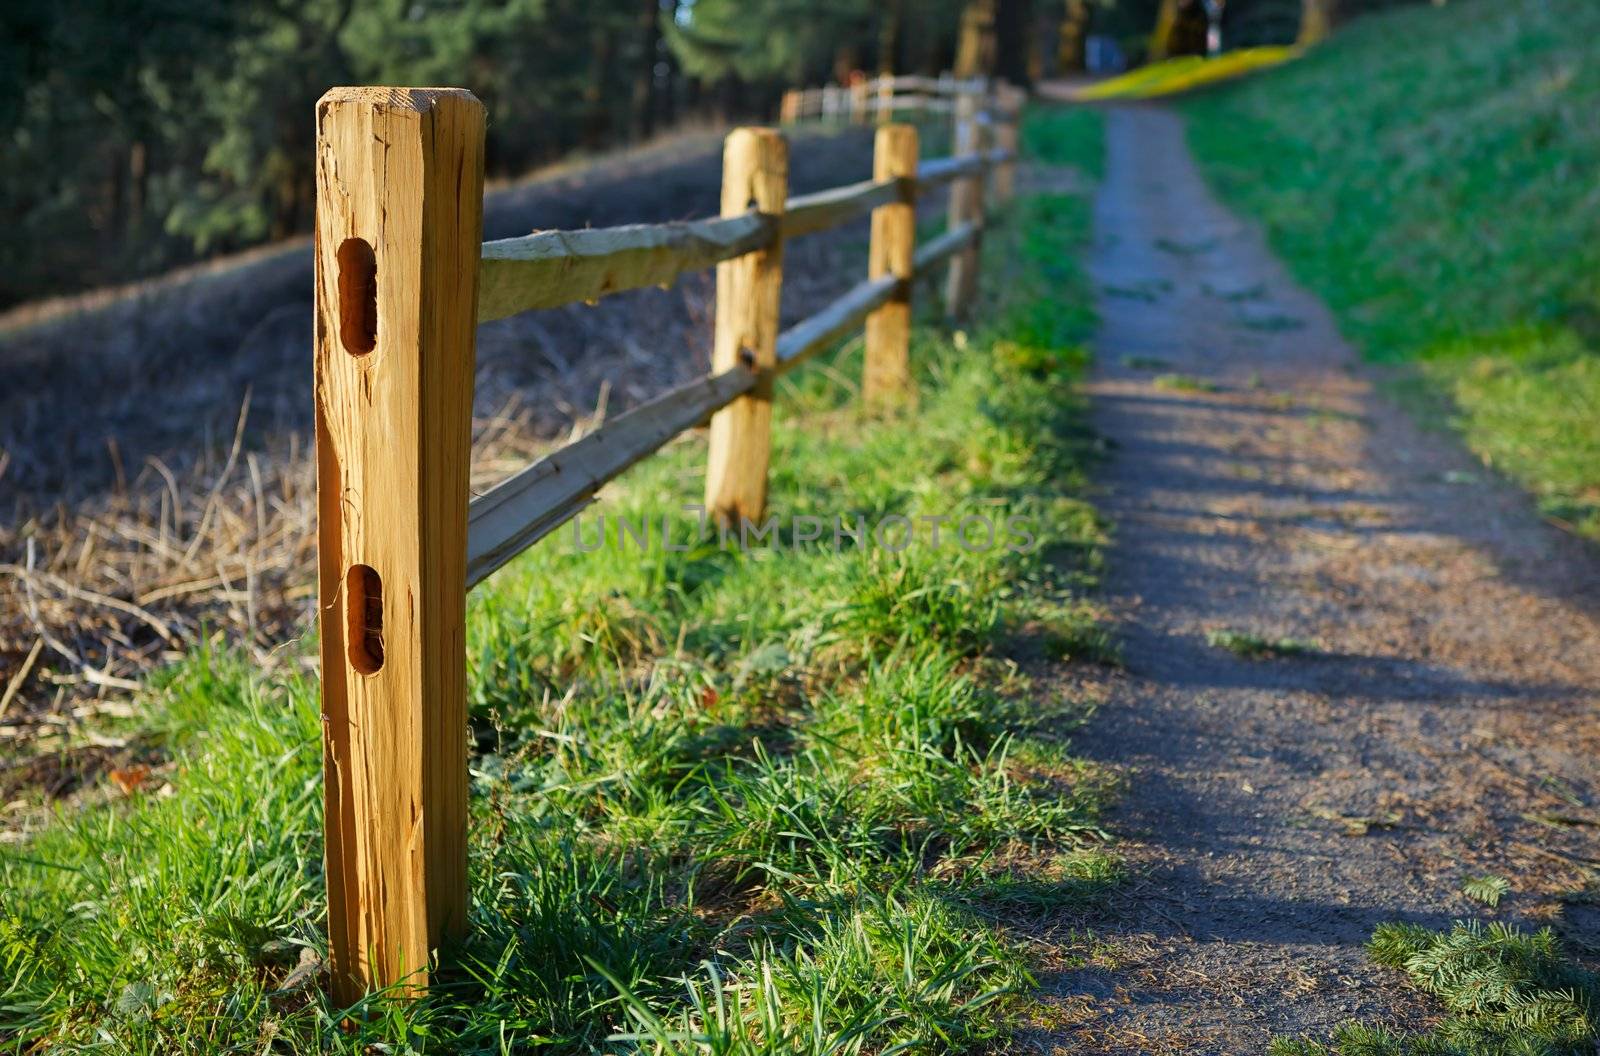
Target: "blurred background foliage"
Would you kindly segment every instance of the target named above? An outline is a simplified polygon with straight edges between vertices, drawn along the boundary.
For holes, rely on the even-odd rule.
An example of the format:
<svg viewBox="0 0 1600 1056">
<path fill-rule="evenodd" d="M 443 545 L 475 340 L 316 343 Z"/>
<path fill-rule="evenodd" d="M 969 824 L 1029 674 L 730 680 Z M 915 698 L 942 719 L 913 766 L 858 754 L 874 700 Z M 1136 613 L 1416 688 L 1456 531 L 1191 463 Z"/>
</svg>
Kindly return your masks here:
<svg viewBox="0 0 1600 1056">
<path fill-rule="evenodd" d="M 466 86 L 489 106 L 489 175 L 507 177 L 571 153 L 644 140 L 664 128 L 685 122 L 767 119 L 784 87 L 846 79 L 854 72 L 936 73 L 954 66 L 1025 82 L 1082 68 L 1084 40 L 1093 33 L 1116 41 L 1130 59 L 1139 60 L 1164 8 L 1174 29 L 1168 52 L 1193 46 L 1193 19 L 1222 18 L 1224 46 L 1294 40 L 1307 0 L 925 0 L 219 0 L 199 5 L 186 0 L 8 0 L 0 17 L 0 209 L 8 221 L 0 240 L 0 306 L 146 276 L 207 256 L 307 231 L 314 211 L 313 104 L 329 86 L 344 83 Z M 1340 13 L 1380 3 L 1389 0 L 1343 0 Z"/>
</svg>

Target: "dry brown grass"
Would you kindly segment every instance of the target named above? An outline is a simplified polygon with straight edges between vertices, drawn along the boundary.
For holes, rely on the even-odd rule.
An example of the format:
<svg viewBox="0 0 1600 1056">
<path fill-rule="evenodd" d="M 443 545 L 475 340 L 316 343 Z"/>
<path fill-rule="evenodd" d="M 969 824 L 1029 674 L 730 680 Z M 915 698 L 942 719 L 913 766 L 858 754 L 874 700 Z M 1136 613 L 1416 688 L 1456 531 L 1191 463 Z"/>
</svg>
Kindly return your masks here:
<svg viewBox="0 0 1600 1056">
<path fill-rule="evenodd" d="M 288 252 L 200 273 L 51 323 L 0 346 L 0 506 L 9 517 L 0 531 L 0 792 L 29 783 L 42 755 L 119 764 L 120 756 L 86 737 L 99 720 L 128 711 L 127 697 L 151 670 L 171 661 L 202 634 L 243 645 L 265 666 L 280 662 L 282 646 L 309 627 L 314 603 L 314 472 L 310 459 L 309 273 Z M 479 330 L 472 480 L 475 495 L 552 445 L 707 369 L 713 281 L 702 273 L 667 291 L 648 290 L 489 324 Z M 789 247 L 784 302 L 786 324 L 813 311 L 864 275 L 865 226 L 860 223 Z M 610 193 L 635 196 L 623 208 L 661 219 L 703 211 L 716 194 L 715 154 L 609 177 Z M 846 136 L 797 150 L 795 184 L 801 190 L 854 180 L 870 155 L 862 136 Z M 549 199 L 530 211 L 593 206 L 591 187 L 555 181 L 548 187 L 505 192 Z"/>
</svg>

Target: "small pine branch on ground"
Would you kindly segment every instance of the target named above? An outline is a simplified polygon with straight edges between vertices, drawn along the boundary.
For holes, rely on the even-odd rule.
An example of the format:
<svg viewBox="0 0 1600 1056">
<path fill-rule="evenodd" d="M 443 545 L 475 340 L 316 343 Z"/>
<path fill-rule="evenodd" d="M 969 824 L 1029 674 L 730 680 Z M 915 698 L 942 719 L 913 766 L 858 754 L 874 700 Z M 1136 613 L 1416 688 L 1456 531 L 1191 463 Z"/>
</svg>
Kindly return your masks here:
<svg viewBox="0 0 1600 1056">
<path fill-rule="evenodd" d="M 1503 877 L 1491 874 L 1463 878 L 1459 888 L 1460 893 L 1467 898 L 1491 908 L 1498 906 L 1501 899 L 1510 889 L 1510 883 Z"/>
<path fill-rule="evenodd" d="M 1548 927 L 1530 935 L 1509 924 L 1464 921 L 1441 933 L 1408 922 L 1379 925 L 1367 947 L 1375 962 L 1404 971 L 1414 985 L 1442 1000 L 1447 1015 L 1437 1027 L 1425 1033 L 1401 1033 L 1352 1022 L 1339 1027 L 1328 1045 L 1306 1039 L 1276 1038 L 1269 1050 L 1272 1056 L 1543 1056 L 1592 1056 L 1600 1039 L 1600 979 L 1569 960 Z"/>
</svg>

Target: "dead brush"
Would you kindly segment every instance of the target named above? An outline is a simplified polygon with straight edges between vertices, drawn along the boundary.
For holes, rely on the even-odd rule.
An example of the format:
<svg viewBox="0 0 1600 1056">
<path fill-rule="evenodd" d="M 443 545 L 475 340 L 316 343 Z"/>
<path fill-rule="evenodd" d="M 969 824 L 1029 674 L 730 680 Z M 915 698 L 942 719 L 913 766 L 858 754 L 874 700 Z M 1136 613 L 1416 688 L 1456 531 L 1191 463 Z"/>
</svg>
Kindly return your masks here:
<svg viewBox="0 0 1600 1056">
<path fill-rule="evenodd" d="M 262 356 L 251 342 L 206 331 L 197 342 L 234 363 L 231 381 L 248 374 L 242 389 L 171 360 L 170 346 L 195 326 L 196 304 L 240 286 L 244 278 L 201 275 L 194 282 L 226 282 L 215 295 L 201 288 L 103 309 L 119 318 L 142 309 L 141 335 L 115 339 L 105 320 L 58 321 L 35 349 L 0 349 L 13 371 L 41 356 L 47 344 L 64 358 L 74 333 L 87 345 L 70 365 L 47 368 L 30 385 L 79 391 L 86 410 L 112 428 L 101 458 L 85 459 L 82 443 L 61 448 L 61 436 L 90 427 L 43 413 L 57 396 L 0 400 L 0 407 L 27 404 L 28 413 L 0 427 L 0 494 L 10 520 L 0 524 L 0 785 L 9 789 L 38 768 L 33 760 L 54 753 L 63 772 L 93 774 L 77 764 L 116 759 L 134 747 L 92 729 L 134 714 L 128 699 L 150 671 L 173 661 L 204 635 L 242 644 L 262 668 L 304 660 L 305 652 L 281 648 L 311 626 L 315 594 L 315 470 L 310 458 L 310 353 L 294 351 L 304 334 L 278 334 L 284 348 Z M 471 489 L 478 495 L 558 442 L 564 442 L 705 369 L 714 287 L 709 275 L 694 275 L 671 291 L 643 290 L 584 306 L 531 313 L 479 329 Z M 864 221 L 791 246 L 784 323 L 813 312 L 856 280 L 865 239 Z M 104 383 L 86 390 L 97 356 L 118 364 Z M 226 442 L 211 442 L 212 421 L 229 421 Z M 149 370 L 127 370 L 127 358 L 148 360 Z"/>
</svg>

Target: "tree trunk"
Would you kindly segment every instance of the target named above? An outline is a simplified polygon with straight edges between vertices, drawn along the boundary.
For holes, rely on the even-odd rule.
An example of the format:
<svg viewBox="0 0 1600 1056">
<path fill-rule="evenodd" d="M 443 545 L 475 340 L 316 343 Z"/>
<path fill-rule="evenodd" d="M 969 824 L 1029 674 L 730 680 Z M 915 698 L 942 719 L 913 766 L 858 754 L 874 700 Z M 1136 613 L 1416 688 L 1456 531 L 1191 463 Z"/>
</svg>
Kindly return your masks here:
<svg viewBox="0 0 1600 1056">
<path fill-rule="evenodd" d="M 884 0 L 883 14 L 878 37 L 877 69 L 881 75 L 890 75 L 906 72 L 902 51 L 904 46 L 905 0 Z"/>
<path fill-rule="evenodd" d="M 1179 18 L 1179 0 L 1161 0 L 1149 48 L 1149 60 L 1158 61 L 1170 57 L 1174 34 Z"/>
<path fill-rule="evenodd" d="M 848 84 L 852 73 L 860 68 L 860 54 L 857 45 L 853 42 L 839 44 L 835 49 L 831 68 L 833 84 Z"/>
<path fill-rule="evenodd" d="M 1330 34 L 1336 11 L 1336 0 L 1303 0 L 1301 26 L 1297 41 L 1299 46 L 1307 46 L 1315 44 L 1323 40 Z"/>
<path fill-rule="evenodd" d="M 129 168 L 126 151 L 119 146 L 110 150 L 107 171 L 105 198 L 105 221 L 101 229 L 106 244 L 112 247 L 120 246 L 128 231 L 126 182 Z"/>
<path fill-rule="evenodd" d="M 1017 85 L 1031 85 L 1029 57 L 1030 43 L 1031 0 L 998 0 L 993 38 L 995 43 L 995 56 L 992 70 L 997 76 Z"/>
<path fill-rule="evenodd" d="M 1209 23 L 1205 6 L 1200 0 L 1162 0 L 1150 45 L 1149 60 L 1156 61 L 1181 55 L 1206 55 Z"/>
<path fill-rule="evenodd" d="M 997 0 L 968 0 L 962 13 L 954 71 L 957 78 L 969 78 L 991 74 L 994 67 L 994 35 Z"/>
<path fill-rule="evenodd" d="M 630 137 L 634 142 L 648 138 L 654 130 L 656 107 L 656 82 L 655 73 L 660 39 L 659 0 L 637 0 L 640 5 L 640 19 L 638 25 L 639 64 L 634 73 L 630 104 Z"/>
<path fill-rule="evenodd" d="M 584 91 L 585 102 L 582 141 L 585 148 L 592 150 L 602 147 L 608 140 L 610 114 L 607 105 L 606 83 L 615 54 L 615 38 L 611 28 L 602 24 L 594 30 L 592 50 L 593 61 L 588 84 Z"/>
<path fill-rule="evenodd" d="M 1057 69 L 1058 73 L 1080 72 L 1086 68 L 1086 41 L 1089 18 L 1088 0 L 1065 0 L 1065 16 L 1059 26 L 1057 57 Z"/>
</svg>

